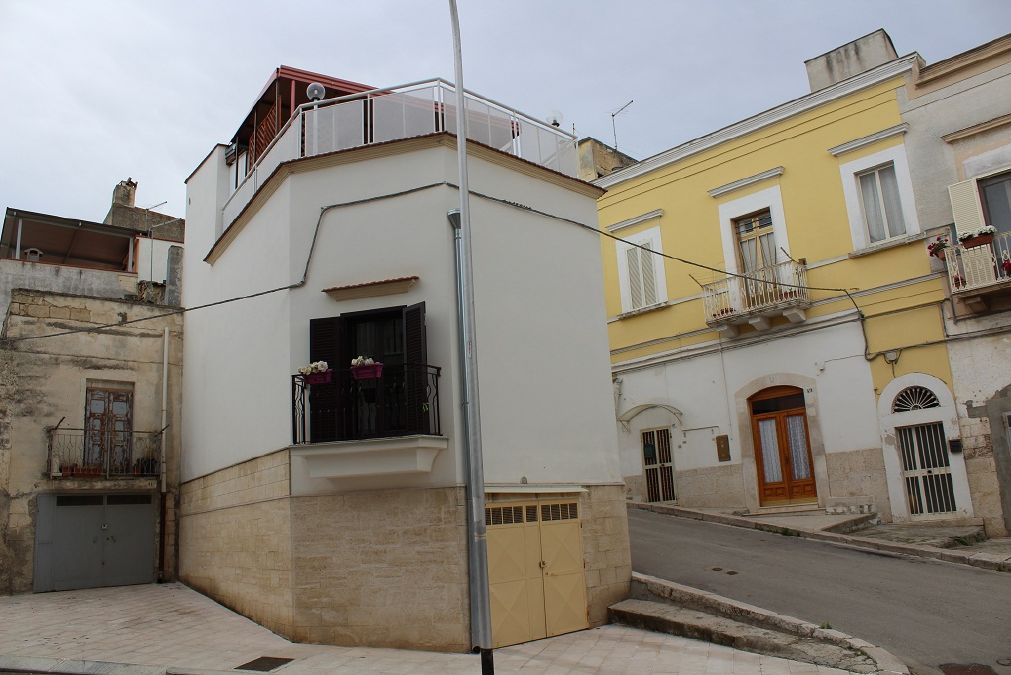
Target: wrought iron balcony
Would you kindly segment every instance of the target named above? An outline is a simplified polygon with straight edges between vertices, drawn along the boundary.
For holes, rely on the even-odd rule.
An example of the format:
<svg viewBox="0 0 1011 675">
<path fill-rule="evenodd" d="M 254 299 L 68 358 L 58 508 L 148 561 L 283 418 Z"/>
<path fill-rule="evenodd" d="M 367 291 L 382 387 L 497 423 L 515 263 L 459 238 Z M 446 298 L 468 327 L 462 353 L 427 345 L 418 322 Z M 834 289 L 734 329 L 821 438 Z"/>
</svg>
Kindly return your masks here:
<svg viewBox="0 0 1011 675">
<path fill-rule="evenodd" d="M 729 337 L 736 335 L 738 325 L 748 323 L 758 330 L 768 329 L 771 317 L 784 316 L 793 323 L 803 322 L 806 317 L 804 310 L 811 304 L 807 288 L 806 267 L 802 262 L 789 261 L 747 272 L 747 278 L 729 277 L 719 281 L 703 285 L 703 301 L 707 325 L 717 327 Z"/>
<path fill-rule="evenodd" d="M 974 311 L 985 311 L 996 296 L 1011 296 L 1011 233 L 1002 233 L 993 236 L 991 241 L 981 240 L 986 243 L 964 242 L 951 245 L 945 251 L 945 259 L 952 293 L 966 303 L 968 307 Z"/>
<path fill-rule="evenodd" d="M 222 207 L 222 227 L 228 227 L 250 201 L 258 189 L 282 162 L 373 144 L 442 132 L 456 133 L 456 104 L 454 84 L 438 79 L 381 89 L 301 105 L 250 168 L 246 176 Z M 530 117 L 502 104 L 465 91 L 468 128 L 468 138 L 573 177 L 579 173 L 575 137 L 558 128 Z"/>
<path fill-rule="evenodd" d="M 114 431 L 99 429 L 56 428 L 48 430 L 48 451 L 49 475 L 53 478 L 97 478 L 156 477 L 160 472 L 160 458 L 161 432 Z"/>
<path fill-rule="evenodd" d="M 294 375 L 291 380 L 292 402 L 292 442 L 296 445 L 302 444 L 393 437 L 411 435 L 440 435 L 439 382 L 441 368 L 425 364 L 393 365 L 386 364 L 380 377 L 358 380 L 350 370 L 332 371 L 329 382 L 308 384 L 304 375 Z"/>
</svg>

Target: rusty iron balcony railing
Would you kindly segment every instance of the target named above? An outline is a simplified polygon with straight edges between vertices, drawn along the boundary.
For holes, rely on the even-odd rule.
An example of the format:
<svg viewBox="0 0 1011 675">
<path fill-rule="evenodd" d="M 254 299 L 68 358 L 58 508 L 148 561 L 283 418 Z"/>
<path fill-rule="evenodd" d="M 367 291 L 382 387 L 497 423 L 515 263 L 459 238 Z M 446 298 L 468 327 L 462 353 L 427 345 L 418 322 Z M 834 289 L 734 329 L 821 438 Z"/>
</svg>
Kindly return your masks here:
<svg viewBox="0 0 1011 675">
<path fill-rule="evenodd" d="M 160 472 L 161 432 L 149 432 L 94 430 L 71 428 L 48 429 L 48 473 L 51 478 L 101 478 L 156 477 Z"/>
<path fill-rule="evenodd" d="M 984 292 L 987 288 L 1011 281 L 1011 233 L 1000 233 L 993 236 L 991 241 L 976 245 L 965 245 L 972 242 L 953 243 L 945 251 L 945 259 L 952 291 L 957 294 L 980 290 Z"/>
<path fill-rule="evenodd" d="M 775 310 L 808 305 L 810 301 L 807 285 L 806 268 L 801 262 L 789 261 L 747 272 L 747 278 L 729 277 L 719 281 L 703 285 L 703 298 L 706 323 L 712 325 L 734 322 L 751 316 L 775 312 Z"/>
<path fill-rule="evenodd" d="M 380 377 L 369 379 L 356 379 L 351 370 L 332 371 L 330 382 L 309 385 L 303 375 L 294 375 L 291 379 L 292 407 L 292 443 L 299 444 L 380 438 L 419 434 L 441 435 L 440 420 L 439 380 L 441 368 L 425 364 L 392 365 L 386 364 Z"/>
<path fill-rule="evenodd" d="M 447 131 L 455 134 L 456 126 L 455 85 L 440 78 L 393 87 L 373 90 L 301 105 L 267 147 L 223 206 L 221 227 L 227 228 L 251 200 L 255 193 L 281 163 L 295 159 L 315 156 L 346 149 Z M 505 105 L 465 90 L 468 138 L 573 177 L 578 176 L 578 161 L 575 137 L 558 128 L 530 117 Z"/>
</svg>

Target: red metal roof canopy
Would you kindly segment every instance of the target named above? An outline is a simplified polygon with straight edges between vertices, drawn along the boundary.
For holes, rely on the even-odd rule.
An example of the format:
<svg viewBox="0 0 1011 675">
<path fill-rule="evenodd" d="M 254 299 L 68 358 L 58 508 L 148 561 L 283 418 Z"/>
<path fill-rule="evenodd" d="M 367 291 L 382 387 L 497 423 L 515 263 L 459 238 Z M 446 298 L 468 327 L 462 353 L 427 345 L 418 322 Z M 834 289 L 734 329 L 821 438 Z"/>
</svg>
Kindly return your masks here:
<svg viewBox="0 0 1011 675">
<path fill-rule="evenodd" d="M 371 86 L 282 65 L 277 68 L 268 80 L 251 109 L 231 140 L 233 144 L 250 148 L 253 159 L 260 154 L 273 139 L 298 106 L 309 101 L 306 92 L 307 85 L 314 82 L 322 84 L 326 89 L 326 98 L 332 98 L 375 89 Z"/>
</svg>

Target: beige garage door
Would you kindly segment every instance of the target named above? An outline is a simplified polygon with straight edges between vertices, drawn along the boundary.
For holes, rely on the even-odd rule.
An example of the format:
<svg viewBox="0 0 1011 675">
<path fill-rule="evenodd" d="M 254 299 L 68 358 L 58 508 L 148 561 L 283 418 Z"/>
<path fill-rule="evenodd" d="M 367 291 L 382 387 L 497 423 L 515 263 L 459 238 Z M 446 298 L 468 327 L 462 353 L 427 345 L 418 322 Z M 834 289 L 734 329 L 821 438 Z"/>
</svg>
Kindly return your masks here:
<svg viewBox="0 0 1011 675">
<path fill-rule="evenodd" d="M 540 500 L 488 505 L 486 515 L 493 642 L 496 648 L 582 629 L 588 626 L 580 524 L 577 501 Z"/>
</svg>

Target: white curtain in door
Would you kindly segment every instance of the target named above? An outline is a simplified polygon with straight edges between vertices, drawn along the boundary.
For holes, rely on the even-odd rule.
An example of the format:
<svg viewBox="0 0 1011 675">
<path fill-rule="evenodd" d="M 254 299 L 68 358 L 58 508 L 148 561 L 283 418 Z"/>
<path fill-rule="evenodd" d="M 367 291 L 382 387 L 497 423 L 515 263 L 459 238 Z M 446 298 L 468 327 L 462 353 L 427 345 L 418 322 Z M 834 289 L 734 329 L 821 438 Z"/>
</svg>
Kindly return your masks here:
<svg viewBox="0 0 1011 675">
<path fill-rule="evenodd" d="M 808 454 L 807 441 L 803 416 L 799 416 L 790 416 L 786 418 L 788 437 L 791 455 L 793 478 L 796 480 L 807 479 L 811 477 L 811 469 Z"/>
<path fill-rule="evenodd" d="M 783 478 L 780 461 L 776 423 L 776 419 L 767 419 L 758 421 L 762 452 L 765 483 L 773 483 L 782 482 Z"/>
</svg>

